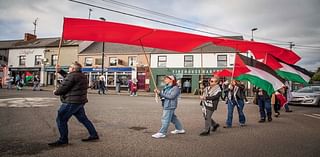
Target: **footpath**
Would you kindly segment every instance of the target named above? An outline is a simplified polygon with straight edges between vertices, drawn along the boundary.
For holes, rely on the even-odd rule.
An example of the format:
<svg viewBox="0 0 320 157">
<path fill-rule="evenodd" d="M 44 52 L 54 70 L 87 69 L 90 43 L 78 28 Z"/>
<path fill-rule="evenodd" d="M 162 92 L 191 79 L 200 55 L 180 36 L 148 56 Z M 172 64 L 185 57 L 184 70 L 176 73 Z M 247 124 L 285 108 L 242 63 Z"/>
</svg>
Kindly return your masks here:
<svg viewBox="0 0 320 157">
<path fill-rule="evenodd" d="M 129 92 L 127 90 L 123 90 L 118 93 L 114 90 L 108 90 L 106 93 L 106 95 L 115 95 L 130 96 Z M 180 97 L 183 98 L 188 98 L 199 99 L 199 95 L 195 95 L 192 93 L 182 93 Z M 154 93 L 152 92 L 138 91 L 137 94 L 137 96 L 154 97 Z M 41 91 L 52 91 L 54 90 L 54 86 L 44 86 L 46 87 L 41 87 Z M 88 92 L 90 94 L 98 94 L 98 90 L 96 89 L 90 89 L 89 87 Z M 32 90 L 32 87 L 28 86 L 24 86 L 22 90 Z"/>
</svg>

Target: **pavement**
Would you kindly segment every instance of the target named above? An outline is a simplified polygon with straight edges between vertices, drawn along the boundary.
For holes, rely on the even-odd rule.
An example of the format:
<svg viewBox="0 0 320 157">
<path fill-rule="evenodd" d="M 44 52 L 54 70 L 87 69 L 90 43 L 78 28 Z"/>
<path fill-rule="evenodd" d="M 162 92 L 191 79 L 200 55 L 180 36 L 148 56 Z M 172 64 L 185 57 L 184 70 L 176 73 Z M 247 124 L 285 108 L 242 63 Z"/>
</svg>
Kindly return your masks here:
<svg viewBox="0 0 320 157">
<path fill-rule="evenodd" d="M 128 91 L 123 91 L 125 90 L 120 91 L 120 93 L 118 93 L 114 90 L 109 90 L 105 93 L 108 95 L 117 95 L 128 96 L 130 95 Z M 191 93 L 182 93 L 180 97 L 183 98 L 189 98 L 198 99 L 199 97 L 199 95 L 195 95 Z M 154 93 L 152 92 L 138 91 L 137 94 L 139 96 L 154 97 Z M 42 89 L 40 90 L 45 91 L 52 91 L 54 90 L 54 86 L 45 86 L 40 88 Z M 89 87 L 88 92 L 90 94 L 98 94 L 98 90 L 96 89 L 90 89 Z M 28 86 L 24 87 L 23 86 L 23 90 L 32 90 L 32 87 Z"/>
<path fill-rule="evenodd" d="M 213 157 L 299 157 L 303 156 L 310 157 L 318 157 L 320 153 L 320 107 L 290 106 L 293 112 L 288 114 L 282 110 L 279 118 L 274 117 L 272 122 L 258 123 L 259 115 L 257 104 L 246 104 L 244 110 L 246 117 L 246 127 L 239 127 L 237 111 L 234 111 L 233 127 L 229 129 L 221 128 L 205 137 L 199 136 L 204 126 L 204 121 L 198 99 L 181 98 L 176 113 L 186 131 L 186 134 L 178 135 L 169 134 L 165 139 L 155 139 L 150 136 L 157 132 L 161 125 L 162 109 L 160 103 L 156 103 L 153 97 L 141 96 L 133 97 L 126 95 L 109 94 L 109 95 L 88 94 L 89 101 L 85 106 L 87 115 L 95 126 L 100 136 L 100 141 L 88 143 L 80 141 L 88 136 L 87 130 L 73 117 L 69 122 L 69 140 L 70 144 L 64 147 L 50 147 L 46 144 L 57 140 L 58 132 L 55 121 L 56 115 L 60 105 L 59 97 L 53 96 L 51 91 L 33 91 L 29 89 L 20 91 L 0 89 L 0 157 L 56 157 L 60 156 L 73 157 L 114 157 Z M 222 126 L 226 121 L 227 108 L 224 102 L 220 102 L 217 110 L 213 115 L 214 120 Z M 171 124 L 168 131 L 175 130 L 174 125 Z"/>
</svg>

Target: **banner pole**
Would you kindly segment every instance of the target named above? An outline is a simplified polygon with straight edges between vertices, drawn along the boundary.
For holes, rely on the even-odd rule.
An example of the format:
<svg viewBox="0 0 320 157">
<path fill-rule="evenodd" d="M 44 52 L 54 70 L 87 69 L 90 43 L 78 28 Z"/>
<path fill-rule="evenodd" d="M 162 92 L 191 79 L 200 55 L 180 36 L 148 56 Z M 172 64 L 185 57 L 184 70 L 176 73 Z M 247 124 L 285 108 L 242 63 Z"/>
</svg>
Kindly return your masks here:
<svg viewBox="0 0 320 157">
<path fill-rule="evenodd" d="M 142 49 L 144 53 L 144 55 L 148 65 L 148 69 L 150 73 L 153 84 L 156 90 L 157 89 L 158 89 L 156 84 L 155 81 L 153 74 L 153 73 L 150 66 L 151 66 L 150 62 L 148 58 L 144 47 L 142 43 L 141 39 L 139 39 Z M 158 104 L 158 96 L 159 95 L 155 94 L 155 100 Z"/>
<path fill-rule="evenodd" d="M 57 85 L 58 81 L 57 83 L 58 75 L 58 66 L 60 66 L 60 60 L 61 48 L 63 40 L 62 36 L 60 39 L 59 46 L 58 50 L 57 61 L 55 69 L 56 73 L 55 71 L 55 85 L 54 90 L 58 89 L 57 88 Z"/>
</svg>

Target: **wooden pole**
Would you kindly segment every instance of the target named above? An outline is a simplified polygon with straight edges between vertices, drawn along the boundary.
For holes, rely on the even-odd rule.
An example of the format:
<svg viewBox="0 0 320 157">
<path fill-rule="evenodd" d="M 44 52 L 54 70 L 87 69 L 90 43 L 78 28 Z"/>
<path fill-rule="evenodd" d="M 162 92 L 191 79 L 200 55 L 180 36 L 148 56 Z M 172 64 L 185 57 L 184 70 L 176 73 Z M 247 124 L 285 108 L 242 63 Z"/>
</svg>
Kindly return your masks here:
<svg viewBox="0 0 320 157">
<path fill-rule="evenodd" d="M 158 89 L 156 84 L 155 81 L 153 74 L 153 73 L 150 66 L 151 66 L 150 62 L 148 58 L 144 47 L 142 43 L 141 39 L 139 39 L 142 49 L 144 53 L 145 58 L 147 62 L 149 71 L 151 76 L 152 81 L 155 88 L 156 89 Z M 159 95 L 155 94 L 155 99 L 158 104 L 158 96 Z"/>
<path fill-rule="evenodd" d="M 57 59 L 57 63 L 55 69 L 56 69 L 55 72 L 56 70 L 55 75 L 55 89 L 54 87 L 55 91 L 57 89 L 57 85 L 58 73 L 58 66 L 60 66 L 60 60 L 61 48 L 63 40 L 62 36 L 60 39 L 58 51 Z"/>
</svg>

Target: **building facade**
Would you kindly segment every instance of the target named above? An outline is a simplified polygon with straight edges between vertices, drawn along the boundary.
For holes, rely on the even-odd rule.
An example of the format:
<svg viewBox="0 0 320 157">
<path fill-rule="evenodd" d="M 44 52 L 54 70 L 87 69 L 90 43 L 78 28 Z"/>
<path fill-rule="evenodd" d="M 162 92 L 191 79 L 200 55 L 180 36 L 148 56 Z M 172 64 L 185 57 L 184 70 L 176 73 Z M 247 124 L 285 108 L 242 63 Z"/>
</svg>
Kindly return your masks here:
<svg viewBox="0 0 320 157">
<path fill-rule="evenodd" d="M 88 77 L 90 81 L 89 86 L 95 86 L 95 83 L 102 74 L 102 62 L 104 62 L 103 67 L 103 75 L 106 79 L 106 86 L 111 89 L 115 88 L 117 82 L 120 83 L 120 88 L 127 90 L 129 86 L 129 80 L 133 80 L 137 81 L 139 91 L 140 90 L 149 91 L 149 77 L 148 64 L 147 60 L 150 60 L 150 50 L 154 49 L 147 49 L 146 55 L 142 52 L 142 48 L 138 46 L 133 46 L 122 44 L 108 43 L 104 43 L 104 60 L 102 60 L 102 51 L 103 43 L 95 42 L 88 47 L 79 53 L 78 58 L 79 62 L 84 65 L 83 71 Z"/>
</svg>

